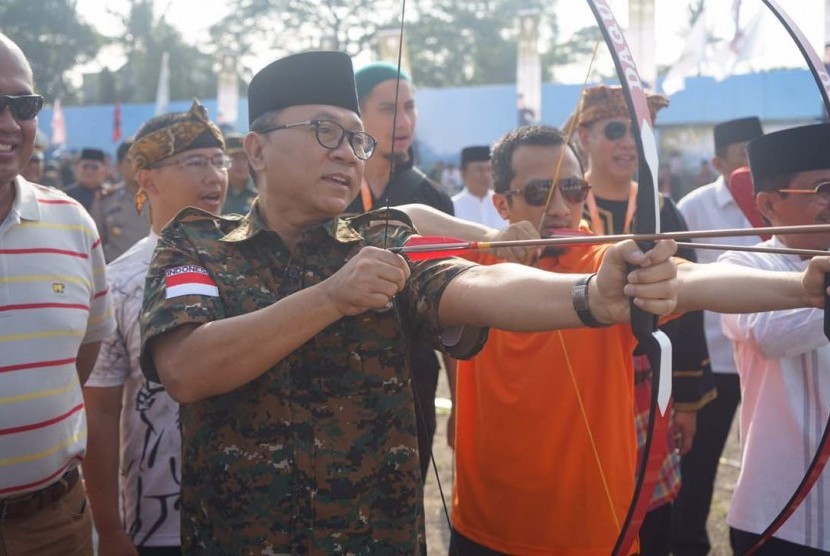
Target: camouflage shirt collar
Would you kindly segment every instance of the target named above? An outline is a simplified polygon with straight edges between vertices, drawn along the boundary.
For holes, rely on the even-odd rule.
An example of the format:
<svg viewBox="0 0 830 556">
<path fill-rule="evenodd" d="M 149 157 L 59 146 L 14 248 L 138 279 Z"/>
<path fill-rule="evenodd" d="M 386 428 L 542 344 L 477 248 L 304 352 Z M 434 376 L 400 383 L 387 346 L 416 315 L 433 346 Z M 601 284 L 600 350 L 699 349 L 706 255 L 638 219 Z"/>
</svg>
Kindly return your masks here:
<svg viewBox="0 0 830 556">
<path fill-rule="evenodd" d="M 230 242 L 239 242 L 252 238 L 262 231 L 270 231 L 258 211 L 258 199 L 256 199 L 247 215 L 239 221 L 239 225 L 222 237 L 219 241 Z M 339 218 L 335 218 L 324 222 L 306 232 L 306 236 L 316 230 L 321 230 L 328 236 L 341 243 L 352 243 L 360 240 L 362 236 L 352 228 L 348 221 Z"/>
</svg>

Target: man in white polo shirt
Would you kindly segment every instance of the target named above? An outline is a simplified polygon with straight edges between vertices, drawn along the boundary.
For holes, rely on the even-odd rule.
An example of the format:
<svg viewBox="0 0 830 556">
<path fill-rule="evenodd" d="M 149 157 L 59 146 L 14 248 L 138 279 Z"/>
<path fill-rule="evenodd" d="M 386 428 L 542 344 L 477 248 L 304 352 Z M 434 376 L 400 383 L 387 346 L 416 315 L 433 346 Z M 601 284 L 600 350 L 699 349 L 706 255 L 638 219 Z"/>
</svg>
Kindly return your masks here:
<svg viewBox="0 0 830 556">
<path fill-rule="evenodd" d="M 80 204 L 62 193 L 28 182 L 19 175 L 33 152 L 38 113 L 43 98 L 33 93 L 33 73 L 24 53 L 7 36 L 0 34 L 0 545 L 13 554 L 64 555 L 92 555 L 91 519 L 77 469 L 86 448 L 86 420 L 81 389 L 96 360 L 101 339 L 112 330 L 113 324 L 105 278 L 104 257 L 94 222 Z"/>
</svg>

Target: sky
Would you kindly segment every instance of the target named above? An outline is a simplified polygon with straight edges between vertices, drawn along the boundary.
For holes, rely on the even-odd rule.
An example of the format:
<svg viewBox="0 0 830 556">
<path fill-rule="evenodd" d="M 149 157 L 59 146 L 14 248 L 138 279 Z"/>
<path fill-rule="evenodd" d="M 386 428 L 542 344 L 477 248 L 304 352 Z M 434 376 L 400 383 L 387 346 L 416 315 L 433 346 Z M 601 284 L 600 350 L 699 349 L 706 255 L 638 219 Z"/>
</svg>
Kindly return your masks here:
<svg viewBox="0 0 830 556">
<path fill-rule="evenodd" d="M 209 39 L 208 28 L 228 13 L 227 3 L 219 0 L 155 0 L 157 14 L 165 13 L 166 20 L 181 31 L 187 40 L 205 44 Z M 655 57 L 657 65 L 669 65 L 679 57 L 684 45 L 683 33 L 687 30 L 687 6 L 691 0 L 656 0 L 656 21 Z M 746 71 L 776 67 L 794 67 L 803 65 L 803 60 L 789 37 L 773 17 L 764 26 L 764 58 L 736 71 Z M 824 13 L 824 0 L 778 0 L 778 4 L 785 10 L 801 29 L 819 53 L 823 54 L 825 39 L 825 18 L 815 16 Z M 115 35 L 123 30 L 113 13 L 126 13 L 128 0 L 77 0 L 77 8 L 82 17 L 106 35 Z M 558 0 L 560 33 L 565 37 L 594 21 L 586 2 L 579 0 Z M 721 37 L 731 36 L 730 10 L 734 0 L 708 0 L 712 14 L 712 33 Z M 96 61 L 85 66 L 82 71 L 96 71 L 105 66 L 115 69 L 124 61 L 115 51 L 105 51 Z M 611 0 L 610 4 L 623 27 L 627 22 L 628 0 Z M 760 0 L 742 0 L 742 22 L 748 20 L 757 9 L 764 9 Z M 559 80 L 577 82 L 584 77 L 584 66 L 580 77 L 577 68 L 559 73 Z M 254 72 L 272 60 L 267 54 L 263 58 L 246 61 Z M 601 68 L 610 62 L 603 55 L 598 62 Z"/>
</svg>

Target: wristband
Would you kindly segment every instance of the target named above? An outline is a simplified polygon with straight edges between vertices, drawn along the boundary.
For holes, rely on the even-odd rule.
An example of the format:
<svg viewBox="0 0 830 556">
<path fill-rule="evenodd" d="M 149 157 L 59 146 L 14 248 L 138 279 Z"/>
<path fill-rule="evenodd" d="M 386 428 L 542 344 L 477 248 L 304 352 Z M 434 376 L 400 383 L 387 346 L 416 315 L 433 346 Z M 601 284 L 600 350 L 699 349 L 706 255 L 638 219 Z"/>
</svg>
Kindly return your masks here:
<svg viewBox="0 0 830 556">
<path fill-rule="evenodd" d="M 606 324 L 599 321 L 593 316 L 589 309 L 588 294 L 589 283 L 596 275 L 596 273 L 579 278 L 574 284 L 572 288 L 572 298 L 573 306 L 579 319 L 586 327 L 597 328 L 611 326 L 611 324 Z"/>
</svg>

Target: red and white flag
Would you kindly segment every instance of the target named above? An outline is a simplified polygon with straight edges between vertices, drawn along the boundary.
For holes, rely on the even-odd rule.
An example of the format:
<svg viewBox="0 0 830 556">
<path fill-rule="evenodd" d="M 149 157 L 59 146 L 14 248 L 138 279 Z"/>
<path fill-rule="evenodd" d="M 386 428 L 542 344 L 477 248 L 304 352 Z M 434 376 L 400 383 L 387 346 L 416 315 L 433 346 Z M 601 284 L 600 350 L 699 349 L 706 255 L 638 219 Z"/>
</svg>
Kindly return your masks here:
<svg viewBox="0 0 830 556">
<path fill-rule="evenodd" d="M 64 146 L 67 141 L 67 135 L 64 117 L 62 109 L 61 99 L 57 98 L 54 102 L 51 125 L 51 129 L 52 133 L 51 138 L 51 145 Z"/>
<path fill-rule="evenodd" d="M 116 101 L 114 105 L 113 119 L 113 123 L 112 140 L 114 143 L 120 141 L 122 134 L 122 120 L 121 105 L 120 101 Z"/>
<path fill-rule="evenodd" d="M 210 297 L 219 297 L 218 287 L 205 268 L 193 265 L 185 265 L 166 270 L 165 273 L 165 299 L 169 299 L 186 295 L 200 295 Z"/>
</svg>

